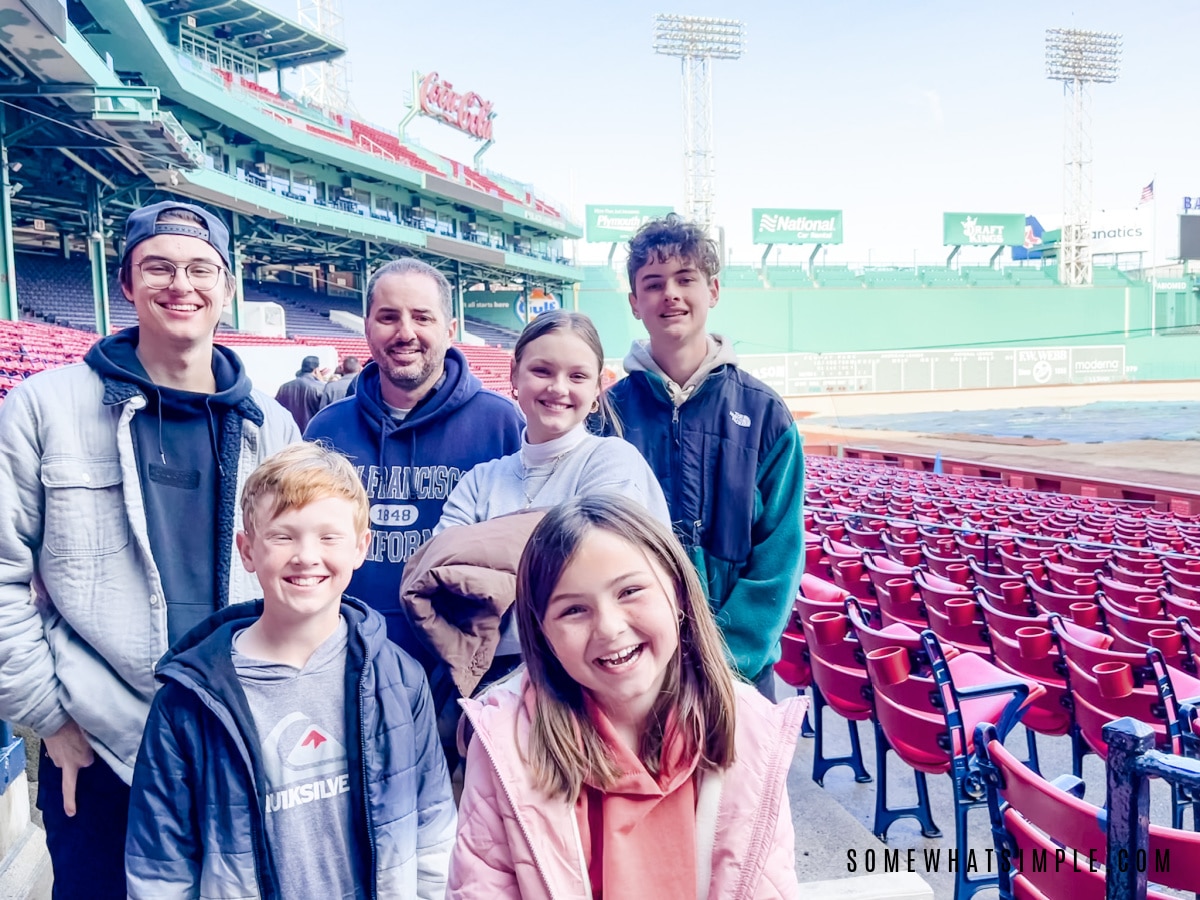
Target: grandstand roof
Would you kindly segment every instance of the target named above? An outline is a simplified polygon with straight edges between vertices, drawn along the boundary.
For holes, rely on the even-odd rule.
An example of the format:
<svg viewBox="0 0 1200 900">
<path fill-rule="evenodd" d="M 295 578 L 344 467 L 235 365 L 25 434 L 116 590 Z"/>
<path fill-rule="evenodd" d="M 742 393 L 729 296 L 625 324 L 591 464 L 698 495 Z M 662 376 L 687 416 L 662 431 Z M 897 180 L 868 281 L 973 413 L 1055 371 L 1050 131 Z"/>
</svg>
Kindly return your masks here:
<svg viewBox="0 0 1200 900">
<path fill-rule="evenodd" d="M 214 30 L 214 36 L 231 42 L 256 55 L 259 60 L 271 63 L 280 68 L 331 60 L 345 54 L 346 46 L 326 36 L 302 26 L 250 0 L 146 0 L 145 6 L 161 19 L 167 20 L 193 16 L 197 27 Z"/>
</svg>

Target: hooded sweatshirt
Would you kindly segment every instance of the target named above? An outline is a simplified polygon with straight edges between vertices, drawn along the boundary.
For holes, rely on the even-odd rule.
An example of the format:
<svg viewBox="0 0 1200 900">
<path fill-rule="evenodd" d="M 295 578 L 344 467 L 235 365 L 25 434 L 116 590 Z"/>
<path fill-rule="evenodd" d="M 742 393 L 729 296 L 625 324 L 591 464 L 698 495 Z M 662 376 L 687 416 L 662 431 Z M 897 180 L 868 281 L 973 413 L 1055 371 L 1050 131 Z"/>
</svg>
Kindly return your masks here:
<svg viewBox="0 0 1200 900">
<path fill-rule="evenodd" d="M 230 349 L 214 344 L 212 368 L 217 389 L 213 394 L 190 392 L 153 384 L 136 354 L 140 329 L 133 327 L 95 343 L 84 360 L 101 377 L 130 385 L 146 396 L 147 405 L 132 418 L 132 431 L 151 548 L 162 581 L 168 617 L 168 640 L 171 645 L 226 601 L 218 574 L 218 561 L 228 557 L 231 548 L 218 538 L 217 511 L 223 490 L 236 491 L 236 471 L 226 472 L 221 464 L 223 441 L 230 437 L 240 441 L 240 414 L 256 414 L 261 425 L 261 411 L 237 408 L 250 397 L 252 386 L 237 356 Z"/>
<path fill-rule="evenodd" d="M 778 642 L 792 609 L 801 573 L 803 474 L 802 438 L 781 398 L 767 385 L 738 368 L 731 343 L 717 335 L 710 335 L 705 360 L 683 386 L 673 383 L 652 357 L 648 341 L 635 342 L 624 364 L 629 375 L 611 388 L 609 397 L 623 425 L 625 439 L 638 448 L 658 477 L 670 510 L 673 527 L 696 566 L 727 645 L 731 662 L 746 678 L 754 680 L 779 658 Z"/>
<path fill-rule="evenodd" d="M 477 464 L 519 451 L 523 421 L 513 401 L 484 389 L 478 378 L 471 373 L 461 352 L 452 347 L 446 353 L 444 382 L 400 420 L 393 416 L 382 399 L 380 370 L 373 361 L 361 372 L 353 399 L 326 407 L 314 417 L 304 435 L 307 440 L 324 440 L 348 457 L 358 470 L 370 503 L 371 540 L 364 564 L 356 571 L 346 591 L 382 613 L 387 622 L 388 637 L 431 669 L 436 660 L 413 633 L 401 606 L 399 589 L 405 563 L 432 534 L 447 498 L 463 475 Z"/>
</svg>

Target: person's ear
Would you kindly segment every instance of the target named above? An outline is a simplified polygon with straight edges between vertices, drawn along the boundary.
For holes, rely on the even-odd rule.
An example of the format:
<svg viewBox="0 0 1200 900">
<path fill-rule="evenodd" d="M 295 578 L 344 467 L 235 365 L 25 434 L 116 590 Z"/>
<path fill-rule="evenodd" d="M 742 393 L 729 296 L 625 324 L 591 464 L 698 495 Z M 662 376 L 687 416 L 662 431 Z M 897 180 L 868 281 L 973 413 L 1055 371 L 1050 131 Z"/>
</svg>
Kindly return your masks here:
<svg viewBox="0 0 1200 900">
<path fill-rule="evenodd" d="M 248 573 L 255 573 L 255 568 L 251 550 L 252 538 L 248 535 L 246 531 L 242 530 L 237 532 L 235 537 L 236 545 L 244 567 Z"/>
</svg>

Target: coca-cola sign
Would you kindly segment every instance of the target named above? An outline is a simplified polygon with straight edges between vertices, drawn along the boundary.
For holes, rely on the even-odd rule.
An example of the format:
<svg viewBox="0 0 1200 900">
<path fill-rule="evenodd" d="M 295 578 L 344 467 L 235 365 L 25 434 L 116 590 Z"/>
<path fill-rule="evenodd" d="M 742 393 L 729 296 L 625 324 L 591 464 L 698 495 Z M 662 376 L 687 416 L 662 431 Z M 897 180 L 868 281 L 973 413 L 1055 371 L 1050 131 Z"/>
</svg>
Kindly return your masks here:
<svg viewBox="0 0 1200 900">
<path fill-rule="evenodd" d="M 447 124 L 483 141 L 490 141 L 493 137 L 492 128 L 493 104 L 474 92 L 458 93 L 450 82 L 439 80 L 438 72 L 430 72 L 421 79 L 419 91 L 419 105 L 422 113 L 439 119 Z"/>
</svg>

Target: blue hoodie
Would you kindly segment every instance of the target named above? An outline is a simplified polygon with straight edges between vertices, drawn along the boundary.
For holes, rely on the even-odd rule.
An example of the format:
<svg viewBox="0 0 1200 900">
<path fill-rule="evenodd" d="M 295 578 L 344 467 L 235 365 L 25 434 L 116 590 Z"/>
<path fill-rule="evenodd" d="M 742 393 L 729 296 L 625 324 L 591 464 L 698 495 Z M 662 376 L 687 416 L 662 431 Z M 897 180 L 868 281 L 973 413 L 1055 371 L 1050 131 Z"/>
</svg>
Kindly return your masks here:
<svg viewBox="0 0 1200 900">
<path fill-rule="evenodd" d="M 168 643 L 173 644 L 215 610 L 227 605 L 228 561 L 232 552 L 242 418 L 261 426 L 264 414 L 251 398 L 252 384 L 235 352 L 221 345 L 213 345 L 212 368 L 217 390 L 212 394 L 184 391 L 158 385 L 151 380 L 137 356 L 140 328 L 132 327 L 97 341 L 85 356 L 85 362 L 106 381 L 106 397 L 141 392 L 147 405 L 132 418 L 132 431 L 152 554 L 161 579 L 167 609 Z"/>
<path fill-rule="evenodd" d="M 393 418 L 382 399 L 379 367 L 372 361 L 361 371 L 355 395 L 319 411 L 305 431 L 305 440 L 323 440 L 347 456 L 357 466 L 370 502 L 371 542 L 365 562 L 356 572 L 346 592 L 362 600 L 386 617 L 388 637 L 424 664 L 428 672 L 436 660 L 412 632 L 400 604 L 399 589 L 405 563 L 430 536 L 442 513 L 443 504 L 463 474 L 478 464 L 519 451 L 522 420 L 514 402 L 486 389 L 470 371 L 462 353 L 452 346 L 445 356 L 445 381 L 417 405 L 402 422 Z"/>
</svg>

